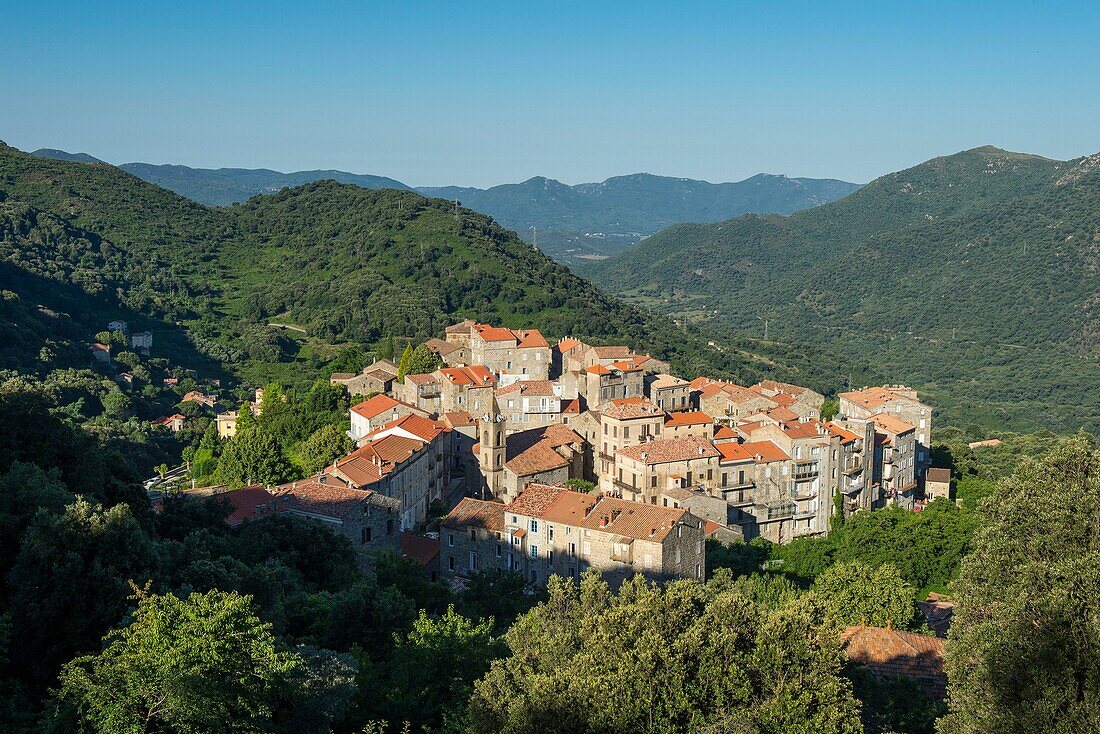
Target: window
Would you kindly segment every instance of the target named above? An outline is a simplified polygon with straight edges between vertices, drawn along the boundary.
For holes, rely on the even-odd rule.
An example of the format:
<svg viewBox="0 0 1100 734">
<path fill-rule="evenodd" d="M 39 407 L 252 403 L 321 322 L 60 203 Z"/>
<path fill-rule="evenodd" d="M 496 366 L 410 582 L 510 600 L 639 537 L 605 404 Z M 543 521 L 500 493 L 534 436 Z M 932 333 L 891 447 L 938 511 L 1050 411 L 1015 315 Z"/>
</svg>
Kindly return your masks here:
<svg viewBox="0 0 1100 734">
<path fill-rule="evenodd" d="M 630 430 L 628 426 L 624 426 L 623 431 L 623 438 L 625 439 L 629 439 L 630 435 Z"/>
<path fill-rule="evenodd" d="M 657 486 L 658 481 L 658 477 L 655 475 L 651 477 L 651 488 L 656 488 Z"/>
<path fill-rule="evenodd" d="M 496 555 L 499 559 L 502 555 L 502 549 L 501 547 L 498 543 L 495 547 L 496 551 Z"/>
<path fill-rule="evenodd" d="M 454 547 L 454 535 L 450 533 L 448 535 L 448 546 L 450 547 Z"/>
<path fill-rule="evenodd" d="M 477 556 L 476 552 L 470 551 L 470 567 L 471 571 L 475 571 L 478 569 Z"/>
<path fill-rule="evenodd" d="M 365 544 L 371 542 L 372 538 L 372 527 L 366 527 L 362 529 L 361 542 Z"/>
<path fill-rule="evenodd" d="M 548 562 L 552 564 L 553 562 L 553 555 L 554 555 L 552 550 L 549 550 L 547 554 L 547 558 Z"/>
<path fill-rule="evenodd" d="M 553 540 L 554 536 L 554 528 L 552 525 L 548 525 L 548 538 L 549 540 Z"/>
<path fill-rule="evenodd" d="M 448 559 L 448 568 L 451 572 L 455 571 L 455 558 L 451 555 Z"/>
<path fill-rule="evenodd" d="M 392 518 L 388 518 L 387 521 L 387 535 L 392 535 L 394 530 L 394 522 Z"/>
<path fill-rule="evenodd" d="M 538 559 L 538 545 L 530 545 L 529 548 L 529 552 L 530 558 L 534 559 Z"/>
<path fill-rule="evenodd" d="M 531 533 L 538 533 L 538 521 L 535 519 L 531 519 L 529 527 Z"/>
<path fill-rule="evenodd" d="M 576 554 L 576 544 L 572 542 L 568 544 L 569 554 L 571 556 L 575 556 Z"/>
</svg>

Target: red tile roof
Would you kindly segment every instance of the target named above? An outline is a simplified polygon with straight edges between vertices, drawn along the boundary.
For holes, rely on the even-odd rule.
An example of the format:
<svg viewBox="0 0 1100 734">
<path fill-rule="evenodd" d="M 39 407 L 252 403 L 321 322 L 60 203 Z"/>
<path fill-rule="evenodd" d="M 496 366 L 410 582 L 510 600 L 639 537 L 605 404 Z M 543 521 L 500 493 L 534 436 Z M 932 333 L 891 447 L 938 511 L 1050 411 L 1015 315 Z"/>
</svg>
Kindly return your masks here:
<svg viewBox="0 0 1100 734">
<path fill-rule="evenodd" d="M 402 554 L 413 559 L 421 566 L 429 566 L 435 563 L 440 553 L 440 540 L 409 532 L 401 532 L 399 538 L 399 547 Z"/>
<path fill-rule="evenodd" d="M 825 424 L 828 431 L 832 434 L 841 438 L 841 443 L 845 444 L 862 439 L 862 436 L 847 429 L 833 421 L 831 421 Z"/>
<path fill-rule="evenodd" d="M 889 434 L 898 435 L 913 431 L 916 426 L 895 416 L 887 413 L 879 413 L 871 416 L 871 419 L 877 429 Z"/>
<path fill-rule="evenodd" d="M 273 488 L 272 492 L 277 500 L 278 512 L 291 511 L 336 518 L 342 518 L 352 513 L 362 513 L 364 504 L 370 502 L 376 496 L 387 505 L 395 505 L 396 501 L 367 490 L 356 489 L 333 483 L 323 483 L 313 480 L 308 480 L 283 485 Z"/>
<path fill-rule="evenodd" d="M 462 499 L 459 503 L 441 522 L 442 527 L 458 528 L 474 526 L 497 532 L 504 529 L 504 505 L 498 502 L 482 500 L 467 497 Z"/>
<path fill-rule="evenodd" d="M 496 385 L 496 379 L 492 372 L 486 367 L 482 365 L 473 365 L 471 366 L 439 369 L 438 372 L 452 384 L 464 386 L 473 386 Z"/>
<path fill-rule="evenodd" d="M 642 444 L 623 448 L 618 451 L 618 456 L 623 456 L 634 460 L 643 462 L 648 465 L 705 458 L 720 457 L 720 452 L 710 440 L 695 436 L 687 436 L 679 438 L 659 439 Z"/>
<path fill-rule="evenodd" d="M 233 490 L 212 496 L 224 498 L 229 501 L 232 509 L 225 522 L 231 527 L 236 526 L 247 520 L 268 516 L 274 513 L 274 496 L 260 485 L 251 485 L 253 486 Z"/>
<path fill-rule="evenodd" d="M 408 404 L 397 400 L 387 395 L 380 394 L 372 397 L 356 405 L 351 407 L 352 411 L 368 419 L 372 419 L 399 406 L 416 409 Z"/>
<path fill-rule="evenodd" d="M 473 328 L 483 341 L 518 341 L 517 335 L 507 328 L 499 327 L 495 327 L 485 324 L 475 324 Z"/>
<path fill-rule="evenodd" d="M 540 332 L 534 329 L 528 330 L 521 330 L 514 332 L 517 336 L 519 340 L 517 347 L 521 349 L 530 348 L 548 348 L 548 343 Z"/>
<path fill-rule="evenodd" d="M 641 397 L 613 399 L 610 406 L 601 412 L 604 417 L 620 420 L 662 416 L 665 411 L 647 398 Z"/>
<path fill-rule="evenodd" d="M 631 351 L 629 347 L 625 346 L 593 346 L 592 349 L 597 358 L 602 359 L 612 359 L 619 360 L 626 359 L 631 356 Z"/>
<path fill-rule="evenodd" d="M 681 411 L 668 413 L 663 424 L 667 427 L 672 427 L 709 424 L 713 424 L 713 417 L 704 412 L 700 411 Z"/>
<path fill-rule="evenodd" d="M 538 517 L 550 522 L 565 524 L 603 532 L 623 538 L 661 542 L 687 514 L 687 510 L 662 507 L 646 503 L 573 492 L 560 487 L 531 484 L 506 508 L 507 512 L 530 517 Z"/>
<path fill-rule="evenodd" d="M 941 700 L 946 692 L 947 679 L 943 666 L 944 640 L 934 636 L 924 635 L 887 628 L 860 625 L 845 629 L 841 636 L 841 643 L 850 660 L 868 668 L 877 675 L 885 677 L 899 676 L 915 679 L 926 693 Z"/>
<path fill-rule="evenodd" d="M 521 380 L 513 383 L 497 391 L 497 395 L 507 395 L 517 393 L 521 395 L 554 397 L 556 396 L 555 389 L 555 382 L 547 380 Z"/>
<path fill-rule="evenodd" d="M 754 442 L 748 442 L 740 445 L 751 454 L 757 463 L 767 463 L 790 460 L 790 456 L 777 445 L 770 441 L 758 441 Z"/>
</svg>

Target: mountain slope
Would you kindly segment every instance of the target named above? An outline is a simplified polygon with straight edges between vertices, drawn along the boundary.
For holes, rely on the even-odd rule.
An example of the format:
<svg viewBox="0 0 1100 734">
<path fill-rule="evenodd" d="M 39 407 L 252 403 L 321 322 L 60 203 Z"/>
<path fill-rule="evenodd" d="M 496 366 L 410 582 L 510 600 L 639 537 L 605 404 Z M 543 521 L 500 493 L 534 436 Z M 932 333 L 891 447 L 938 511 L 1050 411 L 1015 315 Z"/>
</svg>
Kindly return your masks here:
<svg viewBox="0 0 1100 734">
<path fill-rule="evenodd" d="M 25 309 L 41 307 L 63 311 L 70 307 L 53 304 L 56 289 L 36 287 L 45 281 L 96 298 L 96 313 L 125 308 L 157 322 L 156 329 L 175 335 L 233 369 L 271 375 L 276 363 L 298 366 L 278 373 L 300 377 L 318 369 L 340 344 L 370 346 L 389 334 L 419 339 L 440 333 L 444 325 L 465 317 L 543 329 L 549 338 L 571 334 L 627 342 L 674 359 L 687 372 L 707 371 L 744 380 L 769 375 L 803 378 L 823 386 L 840 378 L 836 363 L 827 357 L 811 359 L 814 350 L 791 350 L 788 355 L 731 339 L 709 348 L 703 335 L 612 298 L 516 238 L 486 216 L 462 209 L 456 216 L 452 202 L 426 199 L 413 191 L 373 190 L 328 181 L 311 183 L 227 209 L 204 207 L 110 166 L 91 166 L 33 157 L 5 146 L 0 147 L 0 198 L 6 206 L 0 225 L 0 261 L 26 275 L 14 289 Z M 308 335 L 291 341 L 269 321 L 299 327 Z M 31 348 L 5 358 L 7 366 L 35 361 Z M 33 348 L 40 331 L 21 335 Z"/>
<path fill-rule="evenodd" d="M 849 353 L 855 361 L 874 361 L 888 374 L 920 384 L 948 401 L 969 401 L 965 410 L 974 420 L 1060 428 L 1100 427 L 1100 373 L 1097 362 L 1100 291 L 1100 172 L 1096 157 L 1068 163 L 981 147 L 883 177 L 841 200 L 786 217 L 747 216 L 710 225 L 677 225 L 646 240 L 633 251 L 580 270 L 606 288 L 671 313 L 758 334 L 767 316 L 770 337 L 812 342 Z"/>
<path fill-rule="evenodd" d="M 569 262 L 583 262 L 585 256 L 612 254 L 635 243 L 641 238 L 677 222 L 711 222 L 750 212 L 787 214 L 834 200 L 860 188 L 855 184 L 830 179 L 795 179 L 763 173 L 740 182 L 714 184 L 704 181 L 639 174 L 609 178 L 603 182 L 570 186 L 540 176 L 518 184 L 507 184 L 486 189 L 453 187 L 417 188 L 427 195 L 460 200 L 465 206 L 485 212 L 529 238 L 533 227 L 550 231 L 539 239 L 550 255 Z"/>
<path fill-rule="evenodd" d="M 39 157 L 81 163 L 96 163 L 105 164 L 105 162 L 86 153 L 70 153 L 62 150 L 46 148 L 40 148 L 30 154 Z"/>
</svg>

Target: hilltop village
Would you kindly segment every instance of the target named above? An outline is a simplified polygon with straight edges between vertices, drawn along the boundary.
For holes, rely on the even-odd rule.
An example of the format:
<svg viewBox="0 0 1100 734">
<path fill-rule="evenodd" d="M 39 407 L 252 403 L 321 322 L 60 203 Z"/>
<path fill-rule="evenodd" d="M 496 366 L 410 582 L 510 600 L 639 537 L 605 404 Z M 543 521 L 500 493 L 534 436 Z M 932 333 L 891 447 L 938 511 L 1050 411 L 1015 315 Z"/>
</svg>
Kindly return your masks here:
<svg viewBox="0 0 1100 734">
<path fill-rule="evenodd" d="M 932 409 L 904 384 L 840 392 L 838 414 L 823 417 L 824 395 L 805 387 L 766 380 L 749 387 L 705 377 L 689 381 L 670 373 L 670 364 L 622 345 L 592 345 L 569 337 L 551 345 L 538 330 L 511 329 L 464 320 L 424 344 L 441 366 L 428 373 L 403 374 L 394 361 L 377 360 L 358 374 L 336 373 L 330 380 L 360 399 L 350 407 L 348 433 L 356 448 L 307 480 L 270 487 L 255 486 L 226 493 L 236 509 L 229 522 L 287 511 L 324 521 L 363 550 L 397 546 L 431 568 L 433 575 L 458 579 L 480 571 L 518 571 L 528 582 L 543 585 L 552 573 L 575 578 L 591 567 L 614 581 L 638 573 L 657 578 L 703 578 L 706 537 L 726 542 L 762 537 L 776 544 L 827 533 L 834 518 L 895 504 L 913 510 L 948 490 L 929 470 Z M 235 413 L 218 416 L 219 434 L 233 436 Z M 435 532 L 424 533 L 439 505 L 446 513 Z"/>
</svg>

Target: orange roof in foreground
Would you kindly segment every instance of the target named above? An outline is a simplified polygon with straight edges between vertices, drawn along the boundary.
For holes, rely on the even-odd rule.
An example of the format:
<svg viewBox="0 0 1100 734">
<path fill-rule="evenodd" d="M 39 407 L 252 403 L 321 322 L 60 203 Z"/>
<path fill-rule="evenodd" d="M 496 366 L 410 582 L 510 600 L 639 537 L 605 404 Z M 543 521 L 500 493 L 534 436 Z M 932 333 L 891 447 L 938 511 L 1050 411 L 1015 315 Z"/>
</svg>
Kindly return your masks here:
<svg viewBox="0 0 1100 734">
<path fill-rule="evenodd" d="M 897 417 L 887 413 L 879 413 L 870 417 L 876 428 L 888 433 L 896 435 L 903 434 L 915 429 L 914 425 Z"/>
<path fill-rule="evenodd" d="M 758 441 L 754 442 L 748 442 L 740 445 L 751 454 L 758 463 L 766 463 L 789 460 L 790 456 L 777 445 L 770 441 Z"/>
<path fill-rule="evenodd" d="M 415 407 L 384 394 L 378 394 L 356 405 L 351 407 L 352 411 L 369 419 L 371 419 L 387 411 L 393 410 L 396 407 L 401 406 L 409 408 Z"/>
<path fill-rule="evenodd" d="M 841 644 L 851 661 L 866 666 L 878 676 L 900 676 L 915 679 L 929 695 L 942 699 L 946 691 L 947 679 L 943 666 L 944 640 L 935 636 L 924 635 L 888 628 L 861 625 L 846 628 L 841 636 Z"/>
<path fill-rule="evenodd" d="M 669 413 L 666 418 L 664 426 L 671 427 L 706 424 L 713 423 L 713 417 L 706 413 L 701 411 L 681 411 Z"/>
</svg>

